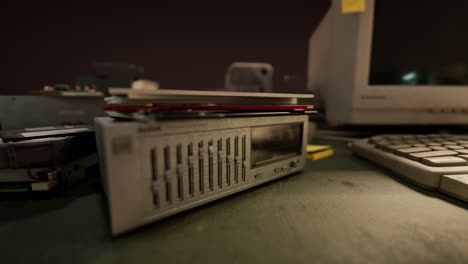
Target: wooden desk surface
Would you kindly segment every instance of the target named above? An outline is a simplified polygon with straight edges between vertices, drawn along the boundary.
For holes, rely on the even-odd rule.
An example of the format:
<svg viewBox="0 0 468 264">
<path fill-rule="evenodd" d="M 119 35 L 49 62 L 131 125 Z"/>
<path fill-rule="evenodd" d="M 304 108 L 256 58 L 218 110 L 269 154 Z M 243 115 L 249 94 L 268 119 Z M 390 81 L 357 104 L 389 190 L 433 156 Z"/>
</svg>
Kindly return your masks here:
<svg viewBox="0 0 468 264">
<path fill-rule="evenodd" d="M 419 263 L 468 263 L 468 204 L 438 193 L 426 191 L 407 183 L 352 155 L 342 143 L 333 142 L 336 152 L 334 157 L 319 161 L 309 161 L 305 172 L 261 186 L 153 224 L 115 239 L 110 236 L 106 205 L 97 180 L 90 180 L 57 197 L 37 200 L 23 200 L 4 199 L 0 201 L 0 235 L 1 257 L 3 263 L 213 263 Z"/>
</svg>

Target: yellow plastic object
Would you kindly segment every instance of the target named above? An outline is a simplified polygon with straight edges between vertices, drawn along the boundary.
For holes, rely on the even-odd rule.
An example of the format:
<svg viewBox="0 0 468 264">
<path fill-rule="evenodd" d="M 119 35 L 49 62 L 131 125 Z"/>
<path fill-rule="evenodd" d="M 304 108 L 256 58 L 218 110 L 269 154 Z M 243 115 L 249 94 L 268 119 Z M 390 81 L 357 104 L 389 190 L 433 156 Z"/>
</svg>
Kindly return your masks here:
<svg viewBox="0 0 468 264">
<path fill-rule="evenodd" d="M 329 157 L 333 155 L 334 154 L 334 150 L 332 149 L 330 145 L 307 145 L 307 149 L 306 147 L 307 153 L 307 159 L 313 160 L 317 160 Z"/>
<path fill-rule="evenodd" d="M 331 148 L 331 146 L 329 145 L 309 145 L 308 143 L 306 150 L 307 153 L 321 151 L 326 150 Z"/>
<path fill-rule="evenodd" d="M 317 160 L 322 159 L 333 156 L 334 152 L 334 150 L 332 149 L 328 149 L 328 150 L 312 153 L 308 153 L 307 155 L 307 159 L 312 160 Z"/>
<path fill-rule="evenodd" d="M 342 7 L 341 9 L 342 13 L 361 13 L 365 11 L 366 5 L 366 1 L 364 0 L 343 0 L 341 1 Z"/>
</svg>

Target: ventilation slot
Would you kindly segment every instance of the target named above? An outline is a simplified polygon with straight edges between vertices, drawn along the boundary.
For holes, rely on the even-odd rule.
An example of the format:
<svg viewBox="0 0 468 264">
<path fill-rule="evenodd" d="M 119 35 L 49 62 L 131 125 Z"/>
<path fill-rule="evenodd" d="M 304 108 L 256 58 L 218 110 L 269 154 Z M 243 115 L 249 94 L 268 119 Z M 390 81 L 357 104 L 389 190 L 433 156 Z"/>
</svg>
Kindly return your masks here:
<svg viewBox="0 0 468 264">
<path fill-rule="evenodd" d="M 183 170 L 182 151 L 182 145 L 178 144 L 176 148 L 176 152 L 177 168 L 177 196 L 179 200 L 183 200 Z"/>
<path fill-rule="evenodd" d="M 242 169 L 242 181 L 245 181 L 246 179 L 246 136 L 244 136 L 246 135 L 242 136 Z"/>
<path fill-rule="evenodd" d="M 201 141 L 198 146 L 199 148 L 199 158 L 198 163 L 199 161 L 199 168 L 198 166 L 199 172 L 199 191 L 202 195 L 204 192 L 204 156 L 203 145 L 203 141 Z"/>
<path fill-rule="evenodd" d="M 157 155 L 156 148 L 152 148 L 154 149 L 151 149 L 150 158 L 151 169 L 152 175 L 152 183 L 153 199 L 153 203 L 156 208 L 159 208 L 159 201 L 157 185 L 158 187 L 158 173 L 157 168 L 158 170 L 157 161 Z"/>
<path fill-rule="evenodd" d="M 239 139 L 237 135 L 234 140 L 234 181 L 237 185 L 238 182 L 239 168 Z"/>
<path fill-rule="evenodd" d="M 213 191 L 214 182 L 213 169 L 214 164 L 213 163 L 213 159 L 214 151 L 213 140 L 210 140 L 208 144 L 208 173 L 209 179 L 208 177 L 209 190 L 212 191 Z"/>
<path fill-rule="evenodd" d="M 230 184 L 230 180 L 231 172 L 230 174 L 231 166 L 231 160 L 232 158 L 230 154 L 230 150 L 231 150 L 230 146 L 230 142 L 231 142 L 230 138 L 227 138 L 226 141 L 226 185 L 229 186 Z"/>
<path fill-rule="evenodd" d="M 218 188 L 222 189 L 222 180 L 223 170 L 222 162 L 223 156 L 222 139 L 219 139 L 217 144 L 218 144 L 218 180 Z"/>
<path fill-rule="evenodd" d="M 194 195 L 194 164 L 193 147 L 193 143 L 190 143 L 188 146 L 187 153 L 188 151 L 188 176 L 189 190 L 189 194 L 192 198 Z"/>
<path fill-rule="evenodd" d="M 171 178 L 172 174 L 170 169 L 170 150 L 169 146 L 166 146 L 164 149 L 164 157 L 165 177 L 165 185 L 166 191 L 165 189 L 166 196 L 166 200 L 169 205 L 172 201 L 171 196 Z"/>
</svg>

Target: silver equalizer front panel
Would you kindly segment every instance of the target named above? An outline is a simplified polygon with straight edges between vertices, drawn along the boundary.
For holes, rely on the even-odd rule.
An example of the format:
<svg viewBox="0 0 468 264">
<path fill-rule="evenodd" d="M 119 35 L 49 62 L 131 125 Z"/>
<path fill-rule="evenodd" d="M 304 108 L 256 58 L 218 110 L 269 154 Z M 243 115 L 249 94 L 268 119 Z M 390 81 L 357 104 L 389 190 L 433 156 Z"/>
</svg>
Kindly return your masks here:
<svg viewBox="0 0 468 264">
<path fill-rule="evenodd" d="M 107 118 L 95 118 L 96 134 L 101 165 L 102 182 L 108 198 L 110 213 L 112 234 L 119 234 L 137 227 L 260 184 L 302 170 L 304 166 L 308 116 L 304 115 L 252 117 L 152 122 L 148 123 L 140 122 L 120 122 Z M 275 159 L 260 165 L 252 164 L 252 127 L 273 126 L 291 124 L 301 128 L 301 133 L 294 139 L 300 148 L 298 153 Z M 259 154 L 268 154 L 268 149 Z"/>
</svg>

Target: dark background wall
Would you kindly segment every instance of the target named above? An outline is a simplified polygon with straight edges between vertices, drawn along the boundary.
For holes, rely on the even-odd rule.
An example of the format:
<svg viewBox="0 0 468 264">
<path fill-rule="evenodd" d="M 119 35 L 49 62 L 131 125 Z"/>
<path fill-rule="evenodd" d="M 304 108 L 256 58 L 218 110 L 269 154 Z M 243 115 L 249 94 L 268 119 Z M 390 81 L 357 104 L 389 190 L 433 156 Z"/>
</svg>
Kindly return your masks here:
<svg viewBox="0 0 468 264">
<path fill-rule="evenodd" d="M 73 84 L 76 75 L 93 74 L 92 66 L 93 62 L 109 62 L 139 64 L 145 67 L 145 76 L 160 82 L 162 89 L 204 89 L 211 90 L 223 87 L 225 70 L 233 61 L 259 61 L 272 63 L 275 68 L 275 91 L 286 92 L 300 92 L 304 90 L 307 62 L 307 41 L 329 6 L 329 0 L 312 0 L 294 2 L 220 2 L 212 4 L 155 1 L 143 4 L 129 1 L 125 4 L 105 3 L 87 5 L 79 1 L 56 4 L 25 4 L 19 1 L 3 4 L 0 21 L 1 37 L 1 94 L 24 94 L 48 84 L 64 83 Z M 285 85 L 282 80 L 284 75 L 293 75 L 300 81 L 300 85 Z"/>
</svg>

